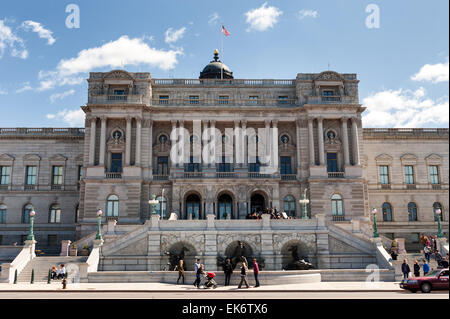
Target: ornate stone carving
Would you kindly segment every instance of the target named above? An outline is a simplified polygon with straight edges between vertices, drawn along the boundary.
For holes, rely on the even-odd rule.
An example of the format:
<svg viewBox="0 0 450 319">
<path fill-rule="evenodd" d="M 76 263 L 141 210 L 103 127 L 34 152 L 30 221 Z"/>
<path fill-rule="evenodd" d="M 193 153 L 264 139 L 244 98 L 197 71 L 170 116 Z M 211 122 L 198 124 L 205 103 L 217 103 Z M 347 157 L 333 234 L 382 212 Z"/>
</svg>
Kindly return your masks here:
<svg viewBox="0 0 450 319">
<path fill-rule="evenodd" d="M 345 80 L 343 78 L 339 73 L 331 71 L 327 71 L 320 73 L 315 79 L 315 81 L 319 80 L 332 81 L 341 81 Z"/>
</svg>

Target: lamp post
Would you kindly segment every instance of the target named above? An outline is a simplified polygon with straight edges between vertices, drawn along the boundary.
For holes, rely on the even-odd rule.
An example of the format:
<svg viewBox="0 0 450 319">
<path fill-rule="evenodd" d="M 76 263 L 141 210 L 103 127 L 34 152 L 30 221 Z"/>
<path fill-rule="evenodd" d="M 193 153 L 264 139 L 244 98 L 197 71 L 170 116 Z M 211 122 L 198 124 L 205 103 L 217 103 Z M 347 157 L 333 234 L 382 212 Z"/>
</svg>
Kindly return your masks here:
<svg viewBox="0 0 450 319">
<path fill-rule="evenodd" d="M 302 210 L 303 214 L 302 215 L 302 219 L 308 219 L 307 212 L 307 205 L 308 205 L 310 201 L 308 200 L 306 196 L 307 189 L 306 187 L 299 202 L 302 206 Z"/>
<path fill-rule="evenodd" d="M 376 208 L 373 208 L 371 212 L 373 216 L 373 236 L 374 238 L 378 238 L 379 236 L 378 232 L 377 232 L 376 217 L 377 212 Z"/>
<path fill-rule="evenodd" d="M 36 213 L 33 209 L 29 214 L 30 218 L 30 224 L 29 233 L 27 237 L 27 240 L 33 241 L 35 240 L 34 235 L 34 228 L 33 230 L 34 224 L 34 218 Z"/>
<path fill-rule="evenodd" d="M 97 212 L 97 229 L 96 240 L 102 240 L 101 227 L 101 218 L 103 213 L 102 210 L 99 209 Z"/>
<path fill-rule="evenodd" d="M 160 201 L 156 200 L 156 195 L 154 194 L 153 193 L 151 201 L 150 199 L 149 202 L 149 203 L 152 207 L 151 215 L 154 215 L 155 213 L 155 206 L 160 203 L 158 202 Z"/>
<path fill-rule="evenodd" d="M 443 231 L 442 233 L 441 220 L 441 213 L 442 215 L 441 209 L 437 208 L 439 209 L 436 209 L 435 211 L 437 218 L 438 224 L 438 228 L 437 237 L 439 238 L 443 238 L 444 236 Z"/>
</svg>

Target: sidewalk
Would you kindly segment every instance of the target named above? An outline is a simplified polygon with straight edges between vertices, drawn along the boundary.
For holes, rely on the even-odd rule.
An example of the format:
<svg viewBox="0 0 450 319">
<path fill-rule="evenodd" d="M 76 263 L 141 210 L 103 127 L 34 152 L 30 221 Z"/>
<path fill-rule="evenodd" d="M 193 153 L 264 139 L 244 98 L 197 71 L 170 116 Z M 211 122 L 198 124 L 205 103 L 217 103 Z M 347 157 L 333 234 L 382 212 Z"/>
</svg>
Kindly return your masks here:
<svg viewBox="0 0 450 319">
<path fill-rule="evenodd" d="M 216 289 L 198 289 L 190 285 L 180 285 L 161 283 L 81 283 L 75 284 L 71 283 L 67 285 L 67 289 L 63 291 L 61 282 L 55 282 L 51 284 L 43 283 L 28 284 L 30 283 L 8 284 L 0 283 L 0 293 L 25 291 L 27 292 L 34 291 L 38 292 L 45 291 L 95 292 L 171 292 L 190 291 L 210 293 L 215 292 L 239 292 L 243 290 L 250 292 L 327 292 L 393 292 L 404 291 L 399 287 L 399 283 L 391 282 L 328 282 L 280 285 L 261 286 L 257 288 L 244 289 L 239 289 L 235 286 L 224 287 L 220 286 Z"/>
</svg>

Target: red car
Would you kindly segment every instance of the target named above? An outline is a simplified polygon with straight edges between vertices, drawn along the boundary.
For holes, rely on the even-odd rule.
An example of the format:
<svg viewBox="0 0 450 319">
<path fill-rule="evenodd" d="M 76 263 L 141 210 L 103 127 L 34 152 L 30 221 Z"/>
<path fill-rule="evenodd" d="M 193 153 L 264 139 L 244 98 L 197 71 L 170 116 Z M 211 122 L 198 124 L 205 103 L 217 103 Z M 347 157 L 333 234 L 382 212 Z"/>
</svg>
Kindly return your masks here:
<svg viewBox="0 0 450 319">
<path fill-rule="evenodd" d="M 440 269 L 434 270 L 429 273 L 425 276 L 419 277 L 415 277 L 405 280 L 400 283 L 400 287 L 406 290 L 410 290 L 411 292 L 416 293 L 419 289 L 424 293 L 428 293 L 433 290 L 449 290 L 449 269 L 448 268 L 444 269 Z"/>
</svg>

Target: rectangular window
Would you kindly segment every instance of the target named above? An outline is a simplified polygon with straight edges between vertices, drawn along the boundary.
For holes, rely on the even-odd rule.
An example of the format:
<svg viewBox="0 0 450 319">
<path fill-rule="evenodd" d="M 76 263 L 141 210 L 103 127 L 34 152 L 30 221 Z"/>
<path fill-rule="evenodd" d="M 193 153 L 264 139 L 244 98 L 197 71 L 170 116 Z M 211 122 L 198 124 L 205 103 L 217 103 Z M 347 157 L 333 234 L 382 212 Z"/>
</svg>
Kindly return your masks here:
<svg viewBox="0 0 450 319">
<path fill-rule="evenodd" d="M 52 185 L 62 185 L 63 181 L 63 166 L 53 166 L 52 175 Z"/>
<path fill-rule="evenodd" d="M 118 173 L 122 172 L 122 153 L 112 153 L 111 156 L 111 172 L 115 172 Z"/>
<path fill-rule="evenodd" d="M 407 165 L 409 166 L 404 166 L 405 178 L 405 183 L 408 185 L 415 184 L 414 179 L 414 171 L 413 166 Z"/>
<path fill-rule="evenodd" d="M 200 163 L 198 161 L 194 162 L 194 157 L 192 156 L 190 156 L 190 162 L 187 164 L 185 164 L 185 172 L 200 172 Z"/>
<path fill-rule="evenodd" d="M 199 96 L 189 96 L 189 103 L 192 105 L 198 105 L 199 103 Z"/>
<path fill-rule="evenodd" d="M 82 179 L 82 170 L 83 166 L 81 165 L 79 165 L 78 168 L 78 181 L 81 181 Z"/>
<path fill-rule="evenodd" d="M 11 167 L 9 166 L 0 166 L 0 185 L 9 185 L 10 181 L 10 177 Z"/>
<path fill-rule="evenodd" d="M 227 96 L 219 96 L 219 103 L 220 105 L 224 105 L 228 104 L 229 100 L 229 97 Z"/>
<path fill-rule="evenodd" d="M 334 91 L 332 90 L 324 90 L 322 93 L 323 96 L 334 96 Z"/>
<path fill-rule="evenodd" d="M 222 161 L 219 163 L 217 168 L 218 172 L 231 172 L 231 163 L 228 163 L 225 156 L 222 156 Z"/>
<path fill-rule="evenodd" d="M 327 153 L 327 172 L 338 172 L 337 154 L 338 153 Z"/>
<path fill-rule="evenodd" d="M 169 175 L 168 158 L 167 156 L 161 156 L 157 158 L 157 175 L 161 175 L 165 176 Z"/>
<path fill-rule="evenodd" d="M 160 95 L 159 98 L 159 104 L 162 105 L 168 105 L 169 100 L 169 96 L 167 95 Z"/>
<path fill-rule="evenodd" d="M 36 185 L 37 169 L 37 167 L 35 166 L 26 166 L 26 185 Z"/>
<path fill-rule="evenodd" d="M 430 165 L 432 166 L 429 166 L 429 171 L 431 184 L 440 184 L 439 177 L 439 173 L 438 166 L 434 165 Z"/>
<path fill-rule="evenodd" d="M 287 156 L 281 156 L 280 159 L 280 171 L 281 175 L 285 175 L 292 174 L 291 165 L 291 157 Z"/>
<path fill-rule="evenodd" d="M 278 103 L 282 105 L 287 104 L 288 104 L 288 96 L 278 96 Z"/>
<path fill-rule="evenodd" d="M 3 207 L 3 209 L 0 205 L 0 224 L 6 224 L 6 219 L 7 211 L 6 207 Z"/>
<path fill-rule="evenodd" d="M 57 239 L 57 235 L 48 235 L 47 242 L 48 242 L 48 246 L 57 246 L 58 244 Z"/>
<path fill-rule="evenodd" d="M 258 96 L 249 96 L 249 104 L 252 105 L 257 105 L 258 103 Z"/>
<path fill-rule="evenodd" d="M 249 163 L 249 171 L 252 173 L 258 173 L 260 172 L 260 168 L 261 164 L 259 160 L 259 157 L 256 157 L 255 161 L 253 163 Z"/>
<path fill-rule="evenodd" d="M 123 89 L 115 89 L 114 91 L 114 95 L 125 95 L 125 90 Z"/>
<path fill-rule="evenodd" d="M 3 235 L 0 235 L 0 246 L 3 245 Z"/>
<path fill-rule="evenodd" d="M 383 166 L 379 166 L 380 182 L 382 184 L 390 184 L 389 179 L 389 166 L 385 165 L 381 165 Z"/>
</svg>

